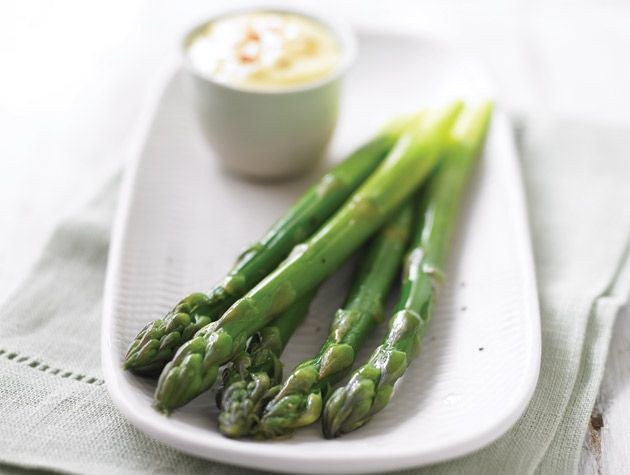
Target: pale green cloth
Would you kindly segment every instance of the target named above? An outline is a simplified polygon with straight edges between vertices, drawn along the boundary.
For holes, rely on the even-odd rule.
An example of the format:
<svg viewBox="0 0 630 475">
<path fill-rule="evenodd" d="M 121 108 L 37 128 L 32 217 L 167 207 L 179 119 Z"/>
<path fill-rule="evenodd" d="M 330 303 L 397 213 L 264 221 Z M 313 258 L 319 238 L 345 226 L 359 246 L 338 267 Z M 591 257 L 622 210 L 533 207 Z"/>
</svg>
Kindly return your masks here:
<svg viewBox="0 0 630 475">
<path fill-rule="evenodd" d="M 558 474 L 575 472 L 590 415 L 601 380 L 614 319 L 630 295 L 630 261 L 628 255 L 630 228 L 630 134 L 626 131 L 568 122 L 530 121 L 520 134 L 523 170 L 530 213 L 542 315 L 543 347 L 541 374 L 536 392 L 524 416 L 507 435 L 477 453 L 452 462 L 408 473 L 539 473 Z M 115 204 L 117 180 L 113 180 L 82 212 L 59 227 L 27 280 L 0 310 L 0 472 L 24 473 L 27 468 L 95 474 L 128 473 L 179 473 L 244 474 L 252 471 L 205 461 L 184 455 L 148 438 L 132 427 L 112 406 L 101 377 L 99 351 L 102 292 L 110 227 Z"/>
</svg>

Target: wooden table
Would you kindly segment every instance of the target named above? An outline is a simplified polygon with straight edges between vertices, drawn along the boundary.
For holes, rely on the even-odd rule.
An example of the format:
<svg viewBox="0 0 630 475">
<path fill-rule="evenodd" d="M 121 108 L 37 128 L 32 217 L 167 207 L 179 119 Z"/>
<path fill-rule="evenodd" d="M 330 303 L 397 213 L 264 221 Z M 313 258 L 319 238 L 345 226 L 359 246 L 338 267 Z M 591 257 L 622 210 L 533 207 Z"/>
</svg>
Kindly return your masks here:
<svg viewBox="0 0 630 475">
<path fill-rule="evenodd" d="M 120 168 L 133 131 L 134 121 L 145 100 L 147 88 L 165 62 L 177 57 L 177 42 L 182 31 L 222 2 L 212 1 L 177 2 L 134 0 L 121 2 L 45 1 L 0 2 L 0 230 L 0 298 L 6 298 L 24 276 L 57 222 L 75 209 L 109 176 Z M 499 87 L 499 102 L 513 112 L 570 116 L 630 126 L 630 2 L 622 1 L 579 0 L 572 2 L 491 1 L 461 2 L 445 0 L 378 2 L 362 0 L 335 2 L 322 2 L 353 21 L 372 24 L 388 24 L 429 34 L 444 36 L 477 54 L 486 62 Z M 627 312 L 618 320 L 605 377 L 584 448 L 581 466 L 583 473 L 630 473 L 630 334 L 630 323 Z"/>
</svg>

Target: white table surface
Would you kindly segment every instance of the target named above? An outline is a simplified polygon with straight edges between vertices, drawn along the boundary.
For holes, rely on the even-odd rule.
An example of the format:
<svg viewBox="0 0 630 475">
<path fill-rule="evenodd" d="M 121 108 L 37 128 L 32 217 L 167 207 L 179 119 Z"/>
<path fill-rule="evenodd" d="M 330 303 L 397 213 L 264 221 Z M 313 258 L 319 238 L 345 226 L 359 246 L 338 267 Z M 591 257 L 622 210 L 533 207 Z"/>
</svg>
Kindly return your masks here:
<svg viewBox="0 0 630 475">
<path fill-rule="evenodd" d="M 137 116 L 147 98 L 148 88 L 165 63 L 177 57 L 177 41 L 184 29 L 227 1 L 179 1 L 175 2 L 139 0 L 101 2 L 26 0 L 14 1 L 1 0 L 0 13 L 0 299 L 7 297 L 23 278 L 57 222 L 77 208 L 106 178 L 120 168 Z M 355 1 L 328 0 L 317 4 L 351 20 L 371 24 L 385 24 L 449 38 L 483 59 L 499 86 L 499 102 L 511 111 L 582 118 L 630 127 L 630 0 L 526 1 L 503 0 Z M 581 466 L 582 473 L 630 474 L 630 323 L 627 311 L 618 322 L 596 411 L 604 423 L 599 430 L 597 420 L 585 442 Z"/>
</svg>

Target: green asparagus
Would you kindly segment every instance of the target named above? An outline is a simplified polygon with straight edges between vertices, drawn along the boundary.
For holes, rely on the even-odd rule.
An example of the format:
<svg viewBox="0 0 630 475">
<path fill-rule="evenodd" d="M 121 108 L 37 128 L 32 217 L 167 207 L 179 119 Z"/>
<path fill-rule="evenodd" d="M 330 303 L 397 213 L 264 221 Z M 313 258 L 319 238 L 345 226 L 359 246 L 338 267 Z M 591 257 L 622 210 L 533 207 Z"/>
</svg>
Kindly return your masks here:
<svg viewBox="0 0 630 475">
<path fill-rule="evenodd" d="M 448 133 L 461 108 L 459 102 L 446 108 L 428 113 L 419 126 L 411 127 L 403 132 L 393 148 L 376 170 L 331 218 L 309 239 L 295 247 L 288 257 L 270 274 L 226 311 L 220 319 L 204 327 L 189 341 L 182 346 L 161 373 L 155 395 L 155 408 L 166 413 L 186 403 L 212 386 L 217 377 L 220 366 L 230 360 L 242 350 L 249 336 L 270 322 L 293 303 L 322 282 L 381 226 L 391 213 L 402 204 L 434 168 L 444 147 Z"/>
<path fill-rule="evenodd" d="M 458 120 L 452 132 L 452 142 L 450 150 L 423 192 L 419 205 L 420 215 L 419 226 L 406 262 L 400 301 L 389 323 L 389 330 L 383 342 L 372 354 L 367 363 L 355 371 L 346 385 L 337 389 L 326 403 L 322 420 L 324 435 L 328 438 L 333 438 L 361 427 L 388 404 L 393 394 L 395 382 L 402 377 L 419 348 L 420 341 L 432 316 L 435 298 L 443 279 L 443 268 L 459 208 L 462 194 L 482 146 L 491 115 L 492 104 L 485 103 L 475 108 L 466 108 Z"/>
<path fill-rule="evenodd" d="M 277 266 L 289 253 L 294 246 L 309 237 L 327 218 L 331 216 L 376 168 L 395 143 L 405 125 L 415 119 L 413 115 L 395 120 L 383 129 L 377 136 L 357 150 L 323 177 L 320 181 L 309 189 L 296 203 L 267 233 L 262 239 L 244 252 L 222 282 L 207 293 L 194 293 L 184 298 L 164 317 L 149 323 L 138 334 L 128 350 L 124 363 L 125 368 L 137 373 L 149 374 L 159 372 L 182 344 L 191 339 L 198 330 L 218 318 L 234 303 Z"/>
<path fill-rule="evenodd" d="M 290 337 L 306 315 L 311 302 L 316 294 L 316 289 L 296 302 L 278 318 L 255 334 L 248 343 L 247 350 L 234 359 L 233 365 L 223 373 L 223 388 L 217 395 L 217 402 L 221 411 L 219 415 L 219 430 L 228 437 L 241 437 L 253 434 L 266 400 L 265 396 L 270 388 L 282 381 L 282 364 L 279 358 Z"/>
<path fill-rule="evenodd" d="M 328 337 L 316 356 L 299 364 L 284 383 L 273 388 L 270 392 L 275 397 L 266 405 L 258 428 L 259 434 L 269 438 L 289 435 L 297 428 L 311 424 L 320 417 L 324 400 L 332 385 L 351 368 L 357 352 L 376 324 L 384 319 L 384 302 L 395 276 L 398 271 L 411 229 L 413 214 L 413 207 L 408 203 L 372 240 L 361 263 L 344 307 L 337 311 L 331 326 Z"/>
</svg>

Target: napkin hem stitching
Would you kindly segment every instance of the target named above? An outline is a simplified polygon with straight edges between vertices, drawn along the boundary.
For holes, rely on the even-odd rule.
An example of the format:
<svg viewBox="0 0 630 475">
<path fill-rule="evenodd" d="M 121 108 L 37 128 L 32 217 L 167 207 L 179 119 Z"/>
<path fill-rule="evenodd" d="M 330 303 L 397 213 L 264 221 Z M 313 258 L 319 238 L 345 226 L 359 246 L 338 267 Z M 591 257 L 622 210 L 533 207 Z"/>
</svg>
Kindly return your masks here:
<svg viewBox="0 0 630 475">
<path fill-rule="evenodd" d="M 29 356 L 22 355 L 18 352 L 10 351 L 0 348 L 0 356 L 17 364 L 27 365 L 31 368 L 50 374 L 59 376 L 66 379 L 72 379 L 86 384 L 97 385 L 101 385 L 105 383 L 102 379 L 94 377 L 88 377 L 87 375 L 65 370 L 42 363 L 39 359 Z"/>
</svg>

